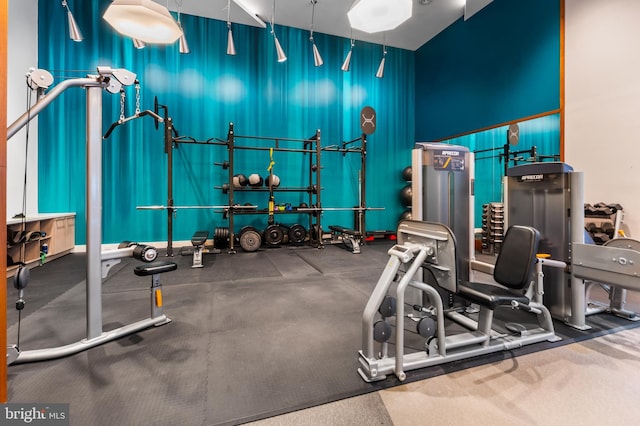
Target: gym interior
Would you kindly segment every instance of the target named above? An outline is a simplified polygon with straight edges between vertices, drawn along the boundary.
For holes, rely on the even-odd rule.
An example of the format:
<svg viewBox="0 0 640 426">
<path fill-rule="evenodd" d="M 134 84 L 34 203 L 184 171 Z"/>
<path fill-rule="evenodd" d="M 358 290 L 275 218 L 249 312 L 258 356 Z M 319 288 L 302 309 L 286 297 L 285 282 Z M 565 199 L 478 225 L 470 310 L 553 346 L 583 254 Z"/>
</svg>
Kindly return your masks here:
<svg viewBox="0 0 640 426">
<path fill-rule="evenodd" d="M 639 130 L 640 85 L 635 76 L 640 60 L 633 50 L 640 5 L 636 1 L 554 0 L 444 0 L 391 2 L 320 0 L 98 0 L 1 0 L 0 85 L 4 99 L 0 188 L 5 252 L 2 329 L 7 362 L 0 370 L 1 424 L 133 425 L 306 424 L 558 424 L 575 423 L 634 424 L 640 414 L 633 397 L 640 389 L 640 316 L 640 207 L 633 137 Z"/>
</svg>

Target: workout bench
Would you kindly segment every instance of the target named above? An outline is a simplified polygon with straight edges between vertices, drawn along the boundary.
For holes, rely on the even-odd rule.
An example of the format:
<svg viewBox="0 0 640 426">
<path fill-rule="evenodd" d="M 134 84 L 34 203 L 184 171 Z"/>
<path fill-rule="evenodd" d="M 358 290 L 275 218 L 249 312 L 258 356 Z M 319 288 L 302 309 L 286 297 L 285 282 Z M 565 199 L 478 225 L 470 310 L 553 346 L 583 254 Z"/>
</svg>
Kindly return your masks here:
<svg viewBox="0 0 640 426">
<path fill-rule="evenodd" d="M 194 248 L 193 251 L 193 259 L 192 268 L 203 268 L 202 256 L 204 251 L 206 241 L 208 237 L 208 231 L 196 231 L 192 237 L 191 242 Z"/>
<path fill-rule="evenodd" d="M 337 243 L 342 242 L 346 248 L 350 250 L 355 254 L 360 254 L 360 242 L 362 239 L 362 235 L 359 231 L 342 227 L 343 226 L 339 226 L 331 225 L 329 228 L 331 232 L 331 243 Z"/>
</svg>

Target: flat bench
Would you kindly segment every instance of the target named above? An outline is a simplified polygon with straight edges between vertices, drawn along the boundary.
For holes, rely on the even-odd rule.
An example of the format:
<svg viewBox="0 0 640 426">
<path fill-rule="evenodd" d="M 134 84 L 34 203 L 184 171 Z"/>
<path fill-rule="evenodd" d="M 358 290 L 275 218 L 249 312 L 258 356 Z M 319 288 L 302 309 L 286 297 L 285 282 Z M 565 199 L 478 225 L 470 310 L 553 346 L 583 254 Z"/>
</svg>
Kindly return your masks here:
<svg viewBox="0 0 640 426">
<path fill-rule="evenodd" d="M 193 259 L 192 268 L 202 268 L 203 266 L 202 257 L 205 246 L 206 241 L 208 238 L 208 231 L 196 231 L 192 237 L 191 242 L 194 248 L 193 255 Z"/>
<path fill-rule="evenodd" d="M 341 242 L 343 243 L 345 247 L 352 251 L 355 255 L 360 253 L 360 240 L 362 239 L 362 235 L 359 231 L 335 225 L 330 225 L 329 228 L 331 232 L 332 243 Z"/>
</svg>

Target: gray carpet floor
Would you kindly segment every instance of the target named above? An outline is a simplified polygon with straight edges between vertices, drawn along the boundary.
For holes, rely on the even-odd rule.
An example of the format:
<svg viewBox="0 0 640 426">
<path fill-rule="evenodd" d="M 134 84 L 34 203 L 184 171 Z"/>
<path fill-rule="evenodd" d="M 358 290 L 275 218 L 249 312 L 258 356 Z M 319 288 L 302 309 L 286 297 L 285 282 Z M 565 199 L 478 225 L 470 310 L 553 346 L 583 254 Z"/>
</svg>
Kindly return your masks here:
<svg viewBox="0 0 640 426">
<path fill-rule="evenodd" d="M 172 258 L 179 266 L 178 270 L 162 275 L 165 311 L 172 320 L 169 324 L 145 330 L 68 357 L 42 362 L 9 366 L 9 402 L 70 403 L 71 425 L 203 425 L 238 424 L 367 393 L 398 384 L 393 378 L 378 384 L 366 384 L 357 373 L 357 352 L 360 348 L 362 310 L 388 259 L 386 252 L 392 243 L 382 241 L 366 245 L 358 256 L 331 244 L 321 250 L 309 247 L 267 249 L 251 253 L 205 255 L 205 268 L 191 268 L 191 258 L 183 255 Z M 84 255 L 72 254 L 32 270 L 32 280 L 25 293 L 27 305 L 22 315 L 19 349 L 26 350 L 70 344 L 85 337 L 85 306 Z M 133 268 L 140 263 L 129 258 L 115 267 L 103 284 L 103 329 L 107 331 L 147 317 L 149 313 L 149 277 L 134 276 Z M 468 366 L 515 355 L 509 352 L 467 363 L 454 363 L 409 374 L 408 381 L 458 370 Z M 9 286 L 8 337 L 10 344 L 17 339 L 17 315 L 13 305 L 15 290 Z M 608 316 L 593 331 L 594 335 L 629 326 Z M 586 337 L 585 333 L 559 329 L 567 335 L 567 340 Z"/>
</svg>

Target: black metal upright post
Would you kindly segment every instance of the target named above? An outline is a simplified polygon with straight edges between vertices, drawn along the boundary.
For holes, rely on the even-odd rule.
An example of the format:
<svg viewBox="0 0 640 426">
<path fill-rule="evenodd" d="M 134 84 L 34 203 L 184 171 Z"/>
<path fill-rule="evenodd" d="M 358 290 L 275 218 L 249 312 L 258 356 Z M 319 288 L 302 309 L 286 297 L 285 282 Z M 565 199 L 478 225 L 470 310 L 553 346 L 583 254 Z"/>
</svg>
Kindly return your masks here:
<svg viewBox="0 0 640 426">
<path fill-rule="evenodd" d="M 173 128 L 172 119 L 168 117 L 168 111 L 165 107 L 164 126 L 164 139 L 165 143 L 164 149 L 167 156 L 167 236 L 167 256 L 173 256 L 173 217 L 175 209 L 174 210 L 173 189 Z"/>
<path fill-rule="evenodd" d="M 361 243 L 365 244 L 366 236 L 366 209 L 366 166 L 367 144 L 367 136 L 363 133 L 361 137 L 361 173 L 360 196 L 360 202 L 358 214 L 359 219 L 358 224 L 359 228 L 356 229 L 360 232 L 361 238 Z"/>
<path fill-rule="evenodd" d="M 234 198 L 234 187 L 233 176 L 235 168 L 234 159 L 235 143 L 234 124 L 230 121 L 227 138 L 227 146 L 229 166 L 228 169 L 228 181 L 229 185 L 228 192 L 228 207 L 229 229 L 229 253 L 235 253 L 235 243 L 234 220 L 234 207 L 235 203 Z"/>
</svg>

